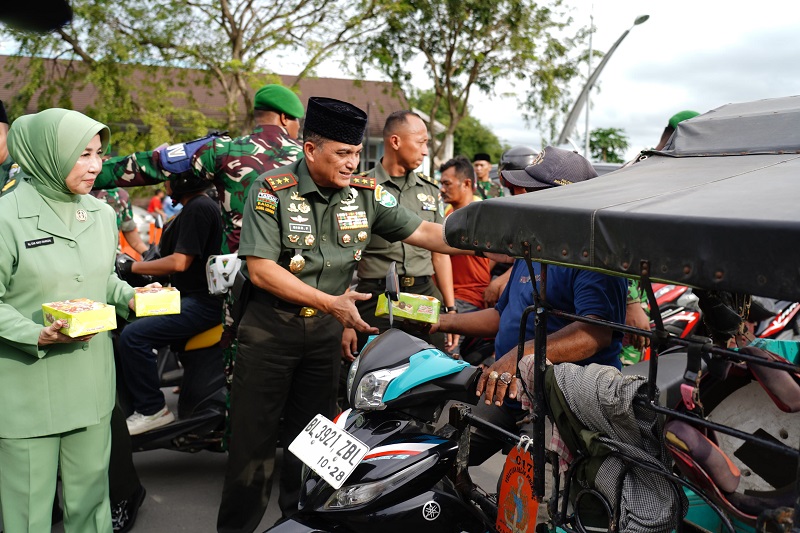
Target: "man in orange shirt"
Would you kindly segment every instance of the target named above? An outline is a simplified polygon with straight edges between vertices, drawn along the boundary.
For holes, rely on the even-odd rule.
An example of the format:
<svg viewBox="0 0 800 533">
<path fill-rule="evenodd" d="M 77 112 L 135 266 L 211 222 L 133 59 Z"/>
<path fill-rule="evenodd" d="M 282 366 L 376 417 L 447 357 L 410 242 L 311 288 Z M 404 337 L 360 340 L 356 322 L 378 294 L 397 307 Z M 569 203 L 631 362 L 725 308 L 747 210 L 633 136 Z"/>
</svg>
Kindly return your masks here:
<svg viewBox="0 0 800 533">
<path fill-rule="evenodd" d="M 476 256 L 451 256 L 453 276 L 453 285 L 457 312 L 462 313 L 485 308 L 483 292 L 491 280 L 491 271 L 492 263 L 489 259 Z M 440 190 L 442 201 L 452 206 L 451 212 L 461 208 L 475 201 L 481 201 L 473 196 L 473 186 L 475 179 L 473 167 L 469 160 L 461 155 L 444 163 L 441 167 Z"/>
</svg>

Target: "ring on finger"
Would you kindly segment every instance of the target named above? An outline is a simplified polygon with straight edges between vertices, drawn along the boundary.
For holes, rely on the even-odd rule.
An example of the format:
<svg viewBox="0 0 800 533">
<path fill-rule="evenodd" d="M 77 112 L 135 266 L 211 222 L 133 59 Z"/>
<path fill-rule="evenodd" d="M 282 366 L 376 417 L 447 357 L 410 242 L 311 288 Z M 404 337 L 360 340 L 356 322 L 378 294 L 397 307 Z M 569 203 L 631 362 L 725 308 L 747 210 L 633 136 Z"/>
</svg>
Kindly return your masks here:
<svg viewBox="0 0 800 533">
<path fill-rule="evenodd" d="M 489 374 L 488 379 L 493 380 L 493 381 L 498 379 L 499 377 L 499 373 L 496 371 L 491 371 Z"/>
<path fill-rule="evenodd" d="M 510 384 L 513 378 L 512 374 L 508 372 L 504 372 L 499 376 L 499 380 L 506 385 Z"/>
</svg>

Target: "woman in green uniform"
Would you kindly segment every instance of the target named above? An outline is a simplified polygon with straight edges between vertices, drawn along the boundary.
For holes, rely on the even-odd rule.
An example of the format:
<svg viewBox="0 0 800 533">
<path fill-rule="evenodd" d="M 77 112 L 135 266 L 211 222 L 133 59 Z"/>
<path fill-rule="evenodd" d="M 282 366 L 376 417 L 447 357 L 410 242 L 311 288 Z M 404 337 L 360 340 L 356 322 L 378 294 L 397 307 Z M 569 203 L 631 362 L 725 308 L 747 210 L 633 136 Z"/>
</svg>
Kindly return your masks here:
<svg viewBox="0 0 800 533">
<path fill-rule="evenodd" d="M 27 178 L 0 199 L 0 337 L 0 499 L 6 531 L 50 532 L 53 496 L 60 466 L 63 492 L 65 532 L 112 532 L 107 475 L 110 440 L 110 416 L 115 400 L 115 374 L 110 332 L 72 339 L 57 330 L 65 324 L 61 320 L 44 328 L 41 303 L 84 298 L 116 306 L 116 313 L 127 318 L 134 290 L 114 275 L 117 232 L 113 209 L 88 194 L 101 167 L 101 157 L 108 143 L 109 128 L 75 111 L 51 109 L 17 119 L 8 132 L 8 150 Z"/>
</svg>

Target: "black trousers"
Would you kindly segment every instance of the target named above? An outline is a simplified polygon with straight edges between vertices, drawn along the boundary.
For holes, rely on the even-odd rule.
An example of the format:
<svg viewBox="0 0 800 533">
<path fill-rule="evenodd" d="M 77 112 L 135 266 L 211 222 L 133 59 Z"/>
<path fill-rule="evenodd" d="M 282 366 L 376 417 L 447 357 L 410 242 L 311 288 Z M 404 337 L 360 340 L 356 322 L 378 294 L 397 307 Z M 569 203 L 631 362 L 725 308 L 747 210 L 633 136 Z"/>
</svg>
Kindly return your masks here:
<svg viewBox="0 0 800 533">
<path fill-rule="evenodd" d="M 383 332 L 389 329 L 388 316 L 375 317 L 375 311 L 377 304 L 378 295 L 383 293 L 384 289 L 382 281 L 366 279 L 359 281 L 355 290 L 359 292 L 372 294 L 372 298 L 368 300 L 355 302 L 363 320 Z M 399 320 L 395 322 L 395 327 L 399 327 L 407 332 L 432 344 L 441 350 L 444 350 L 445 335 L 442 333 L 428 334 L 413 325 L 408 326 L 403 324 Z M 424 283 L 419 284 L 408 287 L 400 287 L 403 292 L 432 296 L 442 301 L 444 296 L 429 277 Z M 367 342 L 369 335 L 365 333 L 357 332 L 358 339 L 359 352 Z"/>
<path fill-rule="evenodd" d="M 112 411 L 111 422 L 111 448 L 109 468 L 109 494 L 112 507 L 121 501 L 130 499 L 141 484 L 133 462 L 131 438 L 128 432 L 125 415 L 117 403 Z"/>
<path fill-rule="evenodd" d="M 274 306 L 262 291 L 256 291 L 249 301 L 238 330 L 239 344 L 231 394 L 231 433 L 227 466 L 216 530 L 222 533 L 254 531 L 263 517 L 270 498 L 278 434 L 285 450 L 281 473 L 279 503 L 283 516 L 289 516 L 297 511 L 302 463 L 285 448 L 318 412 L 330 418 L 335 414 L 335 391 L 338 382 L 342 325 L 332 316 L 324 314 L 307 318 Z"/>
<path fill-rule="evenodd" d="M 119 361 L 119 351 L 115 348 L 118 341 L 117 334 L 112 338 L 115 345 L 114 353 L 117 372 L 117 395 L 118 399 L 112 412 L 111 421 L 111 447 L 109 467 L 109 494 L 112 507 L 116 504 L 124 500 L 130 499 L 141 484 L 133 462 L 131 438 L 127 428 L 125 411 L 122 406 L 130 406 L 129 392 L 125 386 Z"/>
</svg>

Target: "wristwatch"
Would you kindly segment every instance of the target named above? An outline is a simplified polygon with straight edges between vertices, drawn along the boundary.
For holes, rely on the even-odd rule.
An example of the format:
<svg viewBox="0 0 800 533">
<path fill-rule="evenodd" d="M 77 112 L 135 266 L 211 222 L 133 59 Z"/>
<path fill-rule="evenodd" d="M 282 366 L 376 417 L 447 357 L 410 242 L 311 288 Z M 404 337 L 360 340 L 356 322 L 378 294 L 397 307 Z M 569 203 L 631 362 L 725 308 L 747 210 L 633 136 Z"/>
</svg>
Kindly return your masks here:
<svg viewBox="0 0 800 533">
<path fill-rule="evenodd" d="M 457 307 L 455 306 L 444 306 L 443 309 L 445 313 L 457 313 Z"/>
</svg>

